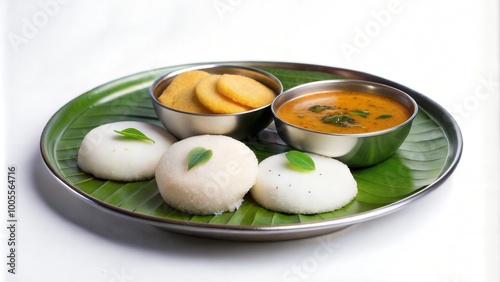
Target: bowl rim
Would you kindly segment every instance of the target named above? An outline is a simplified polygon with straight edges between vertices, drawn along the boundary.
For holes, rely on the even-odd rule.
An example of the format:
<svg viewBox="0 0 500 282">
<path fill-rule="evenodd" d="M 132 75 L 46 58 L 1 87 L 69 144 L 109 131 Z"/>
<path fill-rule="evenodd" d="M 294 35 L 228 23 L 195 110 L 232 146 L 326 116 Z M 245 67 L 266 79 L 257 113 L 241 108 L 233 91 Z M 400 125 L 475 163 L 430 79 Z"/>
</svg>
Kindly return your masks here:
<svg viewBox="0 0 500 282">
<path fill-rule="evenodd" d="M 271 104 L 271 108 L 274 119 L 296 129 L 302 130 L 312 134 L 319 134 L 328 136 L 347 137 L 370 137 L 382 135 L 398 130 L 412 123 L 419 111 L 419 107 L 415 100 L 410 95 L 403 91 L 394 87 L 385 84 L 357 79 L 335 79 L 333 80 L 325 80 L 310 82 L 293 87 L 283 92 L 275 98 Z M 292 124 L 280 118 L 277 113 L 275 106 L 280 97 L 282 97 L 299 90 L 306 88 L 314 88 L 315 86 L 328 85 L 333 85 L 352 84 L 352 83 L 383 88 L 397 93 L 407 99 L 413 106 L 413 112 L 408 119 L 401 123 L 392 127 L 386 129 L 363 133 L 331 133 L 314 130 L 309 129 Z M 307 95 L 318 93 L 328 92 L 338 90 L 336 89 L 332 89 L 326 90 L 311 91 L 300 95 L 284 102 L 283 104 L 291 100 Z M 377 95 L 377 93 L 368 93 L 371 94 Z"/>
<path fill-rule="evenodd" d="M 155 88 L 163 81 L 172 78 L 172 79 L 178 75 L 185 72 L 199 70 L 207 70 L 215 68 L 236 68 L 259 73 L 272 79 L 279 85 L 279 93 L 276 93 L 276 98 L 282 94 L 284 90 L 282 82 L 274 75 L 268 72 L 258 68 L 242 65 L 227 63 L 219 64 L 213 63 L 211 64 L 206 64 L 191 66 L 171 71 L 155 79 L 148 89 L 149 96 L 155 105 L 181 114 L 185 114 L 197 116 L 210 117 L 216 117 L 239 116 L 259 111 L 272 106 L 272 102 L 264 106 L 246 111 L 231 114 L 203 113 L 196 113 L 179 110 L 165 105 L 159 101 L 154 92 Z M 266 86 L 275 92 L 276 91 L 267 85 Z"/>
</svg>

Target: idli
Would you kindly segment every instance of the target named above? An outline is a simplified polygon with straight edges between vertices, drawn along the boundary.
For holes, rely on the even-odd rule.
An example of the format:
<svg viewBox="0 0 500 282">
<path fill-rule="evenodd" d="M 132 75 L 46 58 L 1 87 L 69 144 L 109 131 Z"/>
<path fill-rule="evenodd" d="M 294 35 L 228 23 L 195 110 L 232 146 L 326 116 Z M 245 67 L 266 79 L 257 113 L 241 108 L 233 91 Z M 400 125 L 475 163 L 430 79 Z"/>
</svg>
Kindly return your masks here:
<svg viewBox="0 0 500 282">
<path fill-rule="evenodd" d="M 315 170 L 303 170 L 290 163 L 286 157 L 286 152 L 266 158 L 259 164 L 258 173 L 258 177 L 254 186 L 250 191 L 252 196 L 256 202 L 265 208 L 274 211 L 293 214 L 313 214 L 326 212 L 336 210 L 346 205 L 353 200 L 357 193 L 357 184 L 348 167 L 340 161 L 330 158 L 314 154 L 308 154 L 314 162 L 315 166 Z"/>
<path fill-rule="evenodd" d="M 243 198 L 256 181 L 258 168 L 258 161 L 253 151 L 243 143 L 233 138 L 221 135 L 201 135 L 187 138 L 175 143 L 164 153 L 159 162 L 156 171 L 156 180 L 161 196 L 169 206 L 183 212 L 199 215 L 220 214 L 227 211 L 234 211 L 238 209 L 243 201 Z M 211 150 L 211 157 L 205 162 L 188 169 L 188 156 L 193 149 L 200 149 Z"/>
<path fill-rule="evenodd" d="M 133 121 L 123 121 L 112 123 L 104 124 L 93 129 L 85 135 L 78 152 L 78 165 L 82 170 L 99 178 L 120 181 L 135 181 L 153 178 L 155 174 L 157 164 L 161 156 L 177 139 L 166 130 L 158 126 L 149 123 Z M 129 128 L 135 128 L 152 140 L 144 140 L 127 137 L 116 133 L 115 130 L 122 131 Z"/>
</svg>

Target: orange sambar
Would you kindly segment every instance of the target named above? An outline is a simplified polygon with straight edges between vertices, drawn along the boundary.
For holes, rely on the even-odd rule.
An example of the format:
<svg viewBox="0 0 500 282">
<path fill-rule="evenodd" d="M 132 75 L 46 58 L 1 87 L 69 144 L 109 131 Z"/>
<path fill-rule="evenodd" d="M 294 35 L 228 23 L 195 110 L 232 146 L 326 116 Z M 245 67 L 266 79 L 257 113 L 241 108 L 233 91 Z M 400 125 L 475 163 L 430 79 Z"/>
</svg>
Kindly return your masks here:
<svg viewBox="0 0 500 282">
<path fill-rule="evenodd" d="M 278 117 L 287 122 L 293 125 L 315 131 L 340 134 L 351 134 L 373 132 L 390 128 L 398 125 L 406 121 L 411 115 L 409 109 L 399 102 L 391 98 L 380 95 L 360 92 L 346 91 L 333 91 L 329 92 L 321 92 L 298 97 L 283 104 L 277 111 Z"/>
</svg>

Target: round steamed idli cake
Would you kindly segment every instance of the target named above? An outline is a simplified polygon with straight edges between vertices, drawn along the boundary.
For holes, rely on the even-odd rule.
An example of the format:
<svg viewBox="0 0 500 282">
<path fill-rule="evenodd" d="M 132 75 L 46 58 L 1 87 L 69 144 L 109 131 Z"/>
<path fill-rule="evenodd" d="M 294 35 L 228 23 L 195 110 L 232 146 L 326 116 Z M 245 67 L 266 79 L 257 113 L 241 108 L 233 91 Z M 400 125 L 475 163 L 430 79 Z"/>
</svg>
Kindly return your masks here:
<svg viewBox="0 0 500 282">
<path fill-rule="evenodd" d="M 284 153 L 266 158 L 260 163 L 257 181 L 251 190 L 251 194 L 255 201 L 267 209 L 279 212 L 298 214 L 313 214 L 331 211 L 341 208 L 350 202 L 357 195 L 357 184 L 348 167 L 340 161 L 319 155 L 312 154 L 308 154 L 314 161 L 316 169 L 312 171 L 307 171 L 296 168 L 288 161 Z"/>
<path fill-rule="evenodd" d="M 237 210 L 241 204 L 244 196 L 254 184 L 257 176 L 258 162 L 256 157 L 252 150 L 243 143 L 230 137 L 219 135 L 201 135 L 184 139 L 172 145 L 163 155 L 158 164 L 156 172 L 156 180 L 161 195 L 167 204 L 173 208 L 183 212 L 200 215 L 217 214 L 227 211 Z M 187 156 L 191 150 L 198 147 L 202 147 L 213 152 L 212 157 L 206 162 L 188 170 Z"/>
<path fill-rule="evenodd" d="M 177 141 L 171 134 L 161 127 L 148 123 L 132 121 L 122 121 L 98 126 L 87 133 L 82 142 L 78 154 L 78 166 L 84 171 L 93 175 L 98 178 L 121 181 L 135 181 L 147 179 L 154 177 L 157 164 L 161 156 L 168 147 Z M 135 128 L 154 141 L 135 139 L 123 136 L 113 131 L 116 130 L 121 131 L 128 128 Z"/>
</svg>

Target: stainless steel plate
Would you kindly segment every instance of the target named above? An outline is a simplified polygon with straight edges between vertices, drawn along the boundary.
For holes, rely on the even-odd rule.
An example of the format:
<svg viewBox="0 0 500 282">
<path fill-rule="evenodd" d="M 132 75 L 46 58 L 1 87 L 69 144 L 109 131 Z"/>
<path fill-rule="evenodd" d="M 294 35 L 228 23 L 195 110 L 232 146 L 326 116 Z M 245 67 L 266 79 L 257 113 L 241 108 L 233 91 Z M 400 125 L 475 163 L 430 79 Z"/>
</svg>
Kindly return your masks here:
<svg viewBox="0 0 500 282">
<path fill-rule="evenodd" d="M 130 183 L 113 182 L 96 179 L 80 170 L 76 164 L 76 157 L 80 142 L 88 131 L 103 123 L 122 120 L 140 120 L 160 125 L 148 94 L 148 89 L 153 81 L 165 73 L 192 65 L 173 66 L 139 73 L 113 81 L 89 91 L 74 99 L 57 111 L 44 128 L 40 143 L 42 157 L 49 170 L 64 186 L 97 208 L 126 218 L 155 226 L 169 231 L 204 237 L 232 240 L 265 241 L 299 239 L 333 232 L 349 226 L 389 214 L 402 208 L 439 187 L 452 173 L 459 162 L 463 146 L 461 133 L 457 124 L 448 112 L 429 98 L 407 87 L 380 77 L 351 70 L 324 66 L 281 62 L 221 62 L 225 64 L 233 64 L 261 68 L 272 73 L 281 79 L 285 89 L 306 82 L 326 79 L 345 78 L 365 80 L 389 85 L 408 93 L 419 105 L 420 121 L 414 122 L 409 136 L 395 156 L 374 167 L 353 171 L 360 190 L 356 199 L 343 209 L 329 213 L 311 216 L 282 214 L 268 211 L 257 205 L 248 195 L 239 211 L 218 216 L 193 216 L 180 213 L 167 206 L 162 200 L 154 180 Z M 272 125 L 257 137 L 249 139 L 247 143 L 261 158 L 290 149 L 278 141 Z M 438 160 L 431 160 L 430 154 L 437 154 Z M 388 168 L 398 168 L 399 176 Z M 386 184 L 378 184 L 380 180 Z"/>
</svg>

